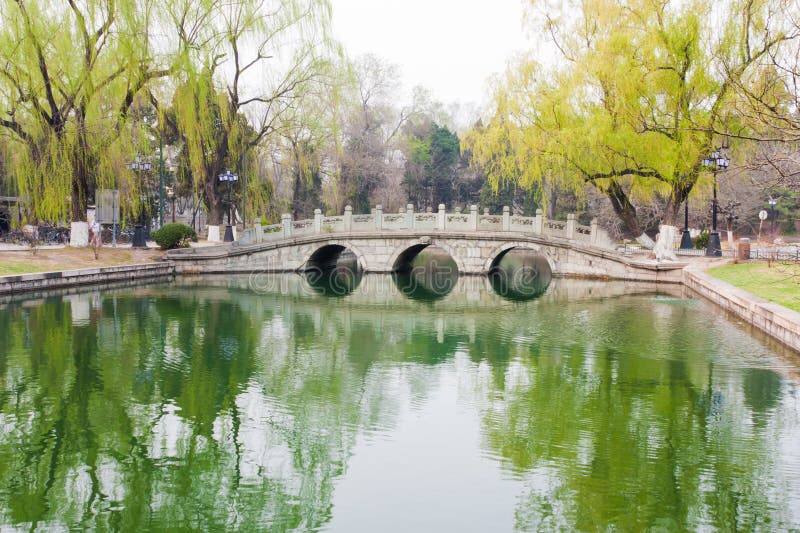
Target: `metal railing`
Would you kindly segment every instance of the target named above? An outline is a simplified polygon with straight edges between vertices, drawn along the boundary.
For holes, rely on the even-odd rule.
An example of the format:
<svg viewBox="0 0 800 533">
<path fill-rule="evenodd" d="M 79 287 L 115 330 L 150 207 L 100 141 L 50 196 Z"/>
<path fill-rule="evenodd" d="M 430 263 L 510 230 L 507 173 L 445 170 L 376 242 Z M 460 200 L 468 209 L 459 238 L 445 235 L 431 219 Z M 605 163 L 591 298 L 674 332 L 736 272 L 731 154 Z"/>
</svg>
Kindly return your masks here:
<svg viewBox="0 0 800 533">
<path fill-rule="evenodd" d="M 767 260 L 783 262 L 800 262 L 800 246 L 791 251 L 787 249 L 761 248 L 751 247 L 749 260 Z M 628 255 L 644 255 L 652 253 L 652 250 L 636 243 L 626 243 L 617 245 L 616 250 L 621 253 Z M 706 249 L 683 249 L 676 247 L 672 249 L 677 256 L 690 257 L 705 257 L 706 253 Z M 722 258 L 734 258 L 738 257 L 736 249 L 727 248 L 721 250 Z"/>
</svg>

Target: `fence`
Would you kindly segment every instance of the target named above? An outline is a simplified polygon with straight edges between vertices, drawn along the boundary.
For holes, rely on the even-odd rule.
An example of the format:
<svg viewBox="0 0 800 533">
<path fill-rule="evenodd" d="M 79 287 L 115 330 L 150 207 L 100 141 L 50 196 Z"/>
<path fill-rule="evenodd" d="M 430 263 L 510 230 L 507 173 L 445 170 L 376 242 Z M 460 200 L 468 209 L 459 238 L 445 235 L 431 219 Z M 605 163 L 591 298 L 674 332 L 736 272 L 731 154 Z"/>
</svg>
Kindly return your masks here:
<svg viewBox="0 0 800 533">
<path fill-rule="evenodd" d="M 800 262 L 800 247 L 793 249 L 759 248 L 751 248 L 750 253 L 750 259 L 757 260 L 767 260 L 783 262 Z M 652 250 L 635 243 L 625 243 L 617 246 L 617 251 L 627 255 L 652 254 Z M 677 256 L 690 257 L 705 257 L 706 253 L 706 249 L 688 249 L 674 248 L 673 251 Z M 722 258 L 737 258 L 737 251 L 734 249 L 721 249 Z"/>
</svg>

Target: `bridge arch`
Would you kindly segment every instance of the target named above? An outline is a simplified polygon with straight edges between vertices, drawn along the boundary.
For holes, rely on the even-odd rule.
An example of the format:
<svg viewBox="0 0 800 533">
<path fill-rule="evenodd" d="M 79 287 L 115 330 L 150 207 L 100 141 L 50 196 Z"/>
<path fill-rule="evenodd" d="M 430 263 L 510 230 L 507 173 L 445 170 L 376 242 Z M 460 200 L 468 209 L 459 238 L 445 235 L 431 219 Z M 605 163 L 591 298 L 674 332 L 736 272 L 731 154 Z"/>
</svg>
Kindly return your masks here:
<svg viewBox="0 0 800 533">
<path fill-rule="evenodd" d="M 335 259 L 345 250 L 350 250 L 356 257 L 357 263 L 362 272 L 368 272 L 368 266 L 365 254 L 359 248 L 348 241 L 344 240 L 329 240 L 315 244 L 313 251 L 306 256 L 301 269 L 307 269 L 310 265 Z"/>
<path fill-rule="evenodd" d="M 552 272 L 556 272 L 555 263 L 550 253 L 547 253 L 547 250 L 541 246 L 530 242 L 514 242 L 506 242 L 500 245 L 490 252 L 484 264 L 483 271 L 488 272 L 509 252 L 514 249 L 528 250 L 537 253 L 545 258 Z"/>
<path fill-rule="evenodd" d="M 396 271 L 399 263 L 405 259 L 410 260 L 427 247 L 434 246 L 443 249 L 455 262 L 459 273 L 467 273 L 462 257 L 447 243 L 443 240 L 438 239 L 434 240 L 424 236 L 423 238 L 410 241 L 397 248 L 391 255 L 386 266 L 388 271 Z"/>
</svg>

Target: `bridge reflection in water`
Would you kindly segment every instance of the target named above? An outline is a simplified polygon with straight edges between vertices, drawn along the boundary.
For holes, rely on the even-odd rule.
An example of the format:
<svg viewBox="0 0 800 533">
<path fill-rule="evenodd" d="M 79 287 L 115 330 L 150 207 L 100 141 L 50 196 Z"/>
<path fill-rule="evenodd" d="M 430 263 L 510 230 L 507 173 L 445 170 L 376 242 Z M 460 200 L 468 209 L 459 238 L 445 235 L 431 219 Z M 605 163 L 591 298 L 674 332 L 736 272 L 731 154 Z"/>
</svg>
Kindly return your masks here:
<svg viewBox="0 0 800 533">
<path fill-rule="evenodd" d="M 459 275 L 455 261 L 443 250 L 435 245 L 414 250 L 406 256 L 398 259 L 396 271 L 391 276 L 397 290 L 409 299 L 421 301 L 434 301 L 445 297 L 456 287 Z M 545 293 L 552 279 L 552 273 L 546 258 L 530 249 L 511 249 L 497 258 L 488 276 L 490 286 L 499 296 L 512 301 L 524 301 L 536 298 Z M 329 247 L 321 253 L 314 256 L 303 273 L 303 279 L 314 292 L 327 296 L 342 297 L 352 294 L 359 286 L 364 274 L 360 268 L 355 254 L 345 248 Z"/>
</svg>

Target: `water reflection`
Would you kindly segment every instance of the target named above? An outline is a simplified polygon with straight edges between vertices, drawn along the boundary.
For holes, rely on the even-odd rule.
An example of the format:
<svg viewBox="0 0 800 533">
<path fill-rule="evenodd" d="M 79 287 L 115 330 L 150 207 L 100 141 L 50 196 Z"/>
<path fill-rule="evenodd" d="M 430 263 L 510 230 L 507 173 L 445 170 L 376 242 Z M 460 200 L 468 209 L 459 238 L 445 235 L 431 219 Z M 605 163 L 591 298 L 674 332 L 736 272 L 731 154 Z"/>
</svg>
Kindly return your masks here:
<svg viewBox="0 0 800 533">
<path fill-rule="evenodd" d="M 446 296 L 423 305 L 402 295 L 390 276 L 365 276 L 346 298 L 330 298 L 310 288 L 299 276 L 275 276 L 253 291 L 249 277 L 216 277 L 10 304 L 0 309 L 0 429 L 0 529 L 54 529 L 353 530 L 353 525 L 385 531 L 413 531 L 420 522 L 433 530 L 639 529 L 790 529 L 800 527 L 800 410 L 797 383 L 785 376 L 798 370 L 798 363 L 782 359 L 701 303 L 674 297 L 666 304 L 652 297 L 652 287 L 558 279 L 534 302 L 507 301 L 490 290 L 486 277 L 459 278 Z"/>
<path fill-rule="evenodd" d="M 412 300 L 432 302 L 444 298 L 452 291 L 458 279 L 458 269 L 456 263 L 444 250 L 431 246 L 423 249 L 418 253 L 399 271 L 392 274 L 396 286 L 401 293 Z"/>
<path fill-rule="evenodd" d="M 497 294 L 509 300 L 516 301 L 526 301 L 540 297 L 548 288 L 552 279 L 552 273 L 549 263 L 545 257 L 531 250 L 519 250 L 513 249 L 503 255 L 492 267 L 488 275 L 492 287 Z"/>
<path fill-rule="evenodd" d="M 341 262 L 331 268 L 323 269 L 314 267 L 308 269 L 302 274 L 305 281 L 311 289 L 320 294 L 325 296 L 336 297 L 343 297 L 352 293 L 360 284 L 363 276 L 362 272 L 355 261 L 343 263 Z"/>
<path fill-rule="evenodd" d="M 417 267 L 407 272 L 400 272 L 393 274 L 394 283 L 401 294 L 413 300 L 424 301 L 435 301 L 443 298 L 451 292 L 459 276 L 450 269 L 441 269 L 434 266 L 427 268 Z"/>
</svg>

